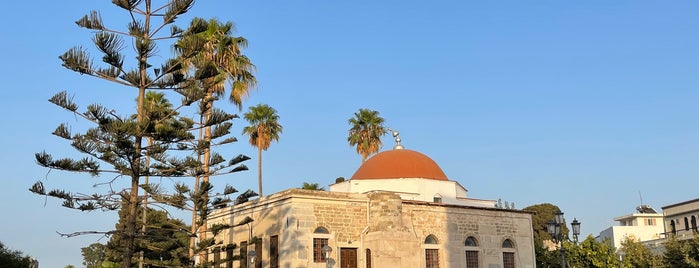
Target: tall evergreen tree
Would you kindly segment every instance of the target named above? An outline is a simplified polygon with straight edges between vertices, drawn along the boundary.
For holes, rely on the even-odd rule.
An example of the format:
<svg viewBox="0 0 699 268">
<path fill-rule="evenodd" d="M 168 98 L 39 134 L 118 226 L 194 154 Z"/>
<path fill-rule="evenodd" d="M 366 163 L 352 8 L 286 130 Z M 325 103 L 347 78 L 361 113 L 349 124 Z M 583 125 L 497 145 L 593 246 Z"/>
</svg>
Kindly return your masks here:
<svg viewBox="0 0 699 268">
<path fill-rule="evenodd" d="M 258 152 L 258 187 L 259 195 L 263 197 L 262 176 L 262 151 L 266 151 L 270 146 L 272 141 L 278 141 L 283 129 L 281 124 L 279 122 L 279 116 L 276 110 L 270 106 L 265 104 L 258 104 L 258 105 L 250 107 L 249 111 L 244 114 L 244 118 L 248 121 L 249 125 L 243 128 L 243 134 L 249 136 L 249 141 L 251 145 L 257 148 Z"/>
<path fill-rule="evenodd" d="M 43 182 L 39 181 L 29 189 L 34 193 L 62 199 L 65 207 L 87 211 L 100 209 L 107 210 L 121 209 L 124 223 L 118 230 L 108 231 L 104 233 L 122 235 L 124 239 L 123 248 L 122 267 L 130 267 L 136 246 L 135 241 L 140 234 L 137 229 L 137 209 L 142 201 L 138 191 L 144 176 L 176 176 L 186 173 L 187 166 L 176 159 L 168 158 L 166 152 L 179 142 L 194 138 L 187 130 L 192 124 L 187 120 L 153 129 L 156 133 L 150 133 L 145 104 L 145 97 L 148 89 L 178 89 L 184 81 L 178 71 L 182 68 L 181 59 L 170 59 L 158 63 L 154 59 L 168 58 L 158 54 L 158 50 L 156 42 L 160 40 L 191 35 L 206 30 L 205 25 L 197 25 L 195 20 L 186 32 L 173 24 L 178 16 L 188 11 L 193 5 L 194 0 L 163 0 L 161 5 L 152 4 L 152 0 L 115 0 L 111 2 L 129 14 L 126 30 L 111 28 L 104 23 L 99 12 L 94 11 L 78 20 L 76 25 L 94 32 L 93 43 L 102 55 L 102 64 L 94 64 L 88 50 L 80 46 L 72 48 L 59 57 L 66 68 L 81 74 L 105 80 L 116 86 L 134 88 L 137 104 L 132 116 L 121 116 L 115 110 L 96 104 L 89 105 L 82 113 L 66 92 L 60 92 L 48 101 L 84 119 L 94 126 L 81 133 L 72 133 L 66 124 L 60 124 L 53 134 L 69 141 L 74 149 L 88 156 L 81 159 L 65 158 L 56 159 L 47 152 L 37 153 L 35 158 L 39 165 L 52 169 L 89 174 L 96 176 L 104 173 L 113 174 L 115 178 L 129 178 L 128 186 L 123 189 L 113 189 L 115 179 L 108 181 L 109 186 L 103 193 L 88 194 L 74 193 L 64 190 L 45 190 Z M 136 61 L 129 65 L 124 59 L 133 58 L 125 53 L 125 39 L 134 46 Z M 149 155 L 157 162 L 146 167 L 144 155 Z M 153 137 L 154 143 L 150 146 L 144 146 L 143 142 L 146 137 Z M 82 234 L 78 232 L 67 236 Z M 164 32 L 169 25 L 170 31 Z"/>
<path fill-rule="evenodd" d="M 387 130 L 384 126 L 384 118 L 380 117 L 378 111 L 367 109 L 360 109 L 349 121 L 350 126 L 348 140 L 350 146 L 355 146 L 357 153 L 361 155 L 363 163 L 371 155 L 378 152 L 382 145 L 381 136 L 387 133 Z"/>
</svg>

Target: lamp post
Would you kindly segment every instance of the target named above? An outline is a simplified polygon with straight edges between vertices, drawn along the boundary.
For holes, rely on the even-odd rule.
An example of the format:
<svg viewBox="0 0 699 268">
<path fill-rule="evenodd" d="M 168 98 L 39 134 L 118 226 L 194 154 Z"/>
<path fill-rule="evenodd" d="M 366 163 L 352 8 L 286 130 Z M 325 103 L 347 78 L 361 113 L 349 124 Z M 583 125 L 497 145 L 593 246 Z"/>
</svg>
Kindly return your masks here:
<svg viewBox="0 0 699 268">
<path fill-rule="evenodd" d="M 250 250 L 247 254 L 250 263 L 253 268 L 256 260 L 256 251 L 254 250 Z"/>
<path fill-rule="evenodd" d="M 618 254 L 619 262 L 619 267 L 622 268 L 623 268 L 623 261 L 625 253 L 626 252 L 621 251 L 620 250 Z"/>
<path fill-rule="evenodd" d="M 330 246 L 326 245 L 321 248 L 321 253 L 322 253 L 326 263 L 326 267 L 330 267 L 330 262 L 329 264 L 328 260 L 330 256 L 331 251 L 332 253 L 332 249 Z"/>
<path fill-rule="evenodd" d="M 564 213 L 558 210 L 555 215 L 554 221 L 549 221 L 547 224 L 547 230 L 556 244 L 560 243 L 560 247 L 559 249 L 561 256 L 561 267 L 566 268 L 565 251 L 563 244 L 564 241 L 569 241 L 568 237 L 563 235 L 563 226 L 565 226 L 565 222 Z M 573 233 L 573 240 L 576 245 L 578 240 L 578 236 L 580 233 L 580 226 L 581 222 L 576 219 L 574 219 L 571 226 Z"/>
</svg>

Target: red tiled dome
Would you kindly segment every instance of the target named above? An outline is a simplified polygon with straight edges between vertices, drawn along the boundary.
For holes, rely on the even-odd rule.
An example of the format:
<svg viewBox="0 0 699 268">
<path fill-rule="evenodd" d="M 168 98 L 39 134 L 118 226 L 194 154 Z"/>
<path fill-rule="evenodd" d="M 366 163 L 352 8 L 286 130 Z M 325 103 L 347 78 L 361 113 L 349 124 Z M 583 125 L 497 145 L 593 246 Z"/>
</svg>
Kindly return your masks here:
<svg viewBox="0 0 699 268">
<path fill-rule="evenodd" d="M 375 155 L 364 162 L 350 179 L 383 179 L 406 178 L 419 178 L 439 180 L 449 180 L 444 173 L 434 160 L 423 154 L 412 150 L 404 149 L 396 149 L 385 151 Z"/>
</svg>

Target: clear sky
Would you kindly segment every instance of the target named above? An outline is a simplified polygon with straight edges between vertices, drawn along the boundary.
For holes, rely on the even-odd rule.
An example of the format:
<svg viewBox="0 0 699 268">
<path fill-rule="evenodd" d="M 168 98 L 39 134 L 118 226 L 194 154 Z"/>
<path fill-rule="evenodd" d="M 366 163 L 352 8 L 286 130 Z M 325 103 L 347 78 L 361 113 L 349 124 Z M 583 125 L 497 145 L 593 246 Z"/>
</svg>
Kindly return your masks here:
<svg viewBox="0 0 699 268">
<path fill-rule="evenodd" d="M 613 224 L 614 217 L 631 213 L 642 201 L 660 211 L 662 206 L 699 198 L 699 1 L 432 1 L 252 1 L 208 0 L 199 2 L 180 22 L 183 26 L 194 16 L 235 22 L 239 34 L 250 40 L 246 52 L 258 69 L 256 75 L 261 85 L 243 106 L 266 103 L 278 109 L 284 129 L 281 140 L 263 154 L 264 189 L 267 194 L 313 182 L 326 186 L 340 176 L 349 178 L 360 164 L 360 157 L 346 142 L 349 118 L 361 107 L 379 111 L 389 127 L 400 131 L 404 146 L 432 157 L 449 177 L 469 189 L 469 197 L 513 201 L 517 208 L 548 202 L 560 206 L 570 222 L 574 217 L 582 222 L 582 233 L 595 235 Z M 0 210 L 4 214 L 0 239 L 7 246 L 38 258 L 42 267 L 82 266 L 81 247 L 107 240 L 96 235 L 62 239 L 55 233 L 112 229 L 117 213 L 71 211 L 61 207 L 58 201 L 35 196 L 27 190 L 38 178 L 49 186 L 90 193 L 92 185 L 111 178 L 88 178 L 42 169 L 34 163 L 34 153 L 45 150 L 60 156 L 75 154 L 69 145 L 49 133 L 60 123 L 78 124 L 79 120 L 46 101 L 59 90 L 68 90 L 83 107 L 95 101 L 113 107 L 133 108 L 135 92 L 63 69 L 57 56 L 76 45 L 91 47 L 90 32 L 78 28 L 73 22 L 94 8 L 102 10 L 108 25 L 122 28 L 124 21 L 106 19 L 122 12 L 107 1 L 14 1 L 6 2 L 0 30 L 0 51 L 4 51 L 0 68 L 4 104 L 0 108 L 6 119 L 0 140 L 0 164 L 5 178 L 0 186 Z M 248 163 L 250 171 L 217 179 L 242 189 L 256 189 L 256 152 L 239 133 L 245 122 L 238 120 L 233 131 L 242 141 L 223 150 L 228 157 L 243 153 L 255 158 Z M 387 134 L 383 149 L 390 149 L 394 141 Z M 164 46 L 159 52 L 164 59 L 172 51 Z"/>
</svg>

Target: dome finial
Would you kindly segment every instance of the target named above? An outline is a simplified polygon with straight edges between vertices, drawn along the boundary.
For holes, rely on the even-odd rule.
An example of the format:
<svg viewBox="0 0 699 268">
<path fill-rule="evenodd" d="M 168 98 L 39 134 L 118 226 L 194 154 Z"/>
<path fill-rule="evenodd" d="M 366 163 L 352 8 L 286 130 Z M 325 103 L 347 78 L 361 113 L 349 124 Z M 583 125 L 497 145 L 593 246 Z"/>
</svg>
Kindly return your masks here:
<svg viewBox="0 0 699 268">
<path fill-rule="evenodd" d="M 399 136 L 399 132 L 390 128 L 387 129 L 392 132 L 392 136 L 395 138 L 396 144 L 393 148 L 395 150 L 400 149 L 404 149 L 404 148 L 401 144 L 401 140 Z"/>
</svg>

